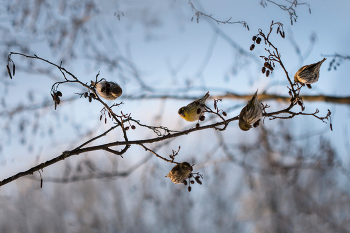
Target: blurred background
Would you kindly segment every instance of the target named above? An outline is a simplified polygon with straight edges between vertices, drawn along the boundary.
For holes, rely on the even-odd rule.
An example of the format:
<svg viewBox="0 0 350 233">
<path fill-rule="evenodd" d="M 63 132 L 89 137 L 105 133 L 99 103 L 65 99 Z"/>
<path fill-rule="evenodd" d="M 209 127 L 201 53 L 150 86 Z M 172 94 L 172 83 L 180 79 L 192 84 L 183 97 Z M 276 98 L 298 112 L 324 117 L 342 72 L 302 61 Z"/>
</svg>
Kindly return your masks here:
<svg viewBox="0 0 350 233">
<path fill-rule="evenodd" d="M 267 56 L 264 44 L 257 45 L 253 51 L 248 50 L 259 28 L 267 35 L 272 21 L 284 23 L 285 40 L 273 31 L 270 40 L 278 49 L 290 77 L 302 66 L 327 58 L 320 71 L 320 78 L 311 90 L 302 87 L 301 95 L 316 95 L 340 98 L 344 103 L 329 98 L 325 101 L 305 101 L 305 112 L 312 113 L 319 109 L 317 116 L 323 117 L 331 110 L 332 132 L 329 121 L 323 122 L 313 116 L 297 116 L 291 119 L 266 120 L 258 127 L 242 133 L 237 121 L 231 122 L 224 132 L 207 129 L 146 146 L 166 158 L 181 146 L 175 161 L 194 164 L 194 171 L 204 175 L 203 185 L 194 184 L 190 193 L 184 185 L 175 185 L 165 176 L 173 166 L 147 152 L 142 147 L 132 146 L 122 157 L 103 151 L 96 151 L 73 156 L 33 174 L 2 186 L 0 190 L 0 232 L 350 232 L 349 118 L 348 87 L 350 22 L 348 17 L 349 1 L 310 0 L 306 2 L 283 0 L 192 1 L 136 0 L 105 1 L 89 0 L 14 0 L 0 2 L 0 49 L 2 69 L 0 80 L 0 180 L 4 179 L 58 156 L 65 150 L 70 150 L 109 129 L 114 124 L 108 119 L 107 124 L 99 120 L 103 106 L 99 102 L 81 98 L 78 94 L 87 90 L 78 84 L 61 85 L 59 89 L 63 94 L 61 103 L 55 111 L 50 91 L 53 83 L 64 80 L 61 71 L 42 61 L 14 55 L 10 58 L 16 63 L 16 74 L 11 81 L 5 68 L 9 52 L 19 52 L 44 58 L 67 69 L 88 86 L 100 71 L 99 77 L 119 83 L 123 89 L 123 95 L 115 101 L 106 101 L 110 104 L 124 102 L 113 111 L 127 113 L 142 124 L 180 131 L 194 127 L 195 123 L 186 122 L 177 113 L 178 109 L 209 91 L 212 97 L 226 95 L 219 104 L 219 108 L 227 112 L 229 118 L 237 116 L 247 101 L 239 95 L 253 95 L 257 89 L 262 93 L 288 97 L 288 80 L 279 65 L 269 77 L 261 73 L 264 60 L 258 56 Z M 153 130 L 136 125 L 136 129 L 127 131 L 131 141 L 158 137 Z M 90 145 L 97 145 L 124 140 L 120 131 L 116 129 Z M 267 113 L 289 107 L 289 100 L 269 99 L 261 102 L 269 105 Z M 220 121 L 218 117 L 208 115 L 202 126 Z M 243 23 L 219 23 L 229 20 L 233 22 L 245 21 L 249 28 Z M 197 19 L 196 10 L 215 19 L 201 15 Z M 207 101 L 208 107 L 214 107 L 212 98 Z M 302 111 L 299 107 L 293 107 L 294 112 Z M 44 179 L 40 189 L 40 177 Z"/>
</svg>

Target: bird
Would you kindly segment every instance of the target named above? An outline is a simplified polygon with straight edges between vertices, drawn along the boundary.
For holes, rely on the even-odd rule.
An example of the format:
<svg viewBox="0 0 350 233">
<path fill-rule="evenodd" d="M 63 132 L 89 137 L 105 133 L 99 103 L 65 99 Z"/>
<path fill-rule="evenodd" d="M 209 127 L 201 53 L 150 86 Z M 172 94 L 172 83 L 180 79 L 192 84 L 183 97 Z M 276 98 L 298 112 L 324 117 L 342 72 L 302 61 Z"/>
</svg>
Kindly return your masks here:
<svg viewBox="0 0 350 233">
<path fill-rule="evenodd" d="M 92 85 L 96 87 L 96 90 L 99 95 L 105 99 L 110 100 L 114 100 L 120 96 L 122 95 L 122 89 L 117 83 L 108 81 L 103 81 L 96 83 L 92 81 Z"/>
<path fill-rule="evenodd" d="M 310 90 L 312 88 L 311 85 L 312 84 L 318 81 L 319 77 L 319 71 L 322 64 L 326 59 L 327 58 L 323 58 L 322 60 L 316 63 L 304 66 L 299 69 L 294 76 L 294 81 L 297 83 L 301 83 L 301 84 L 303 87 L 305 83 Z"/>
<path fill-rule="evenodd" d="M 178 110 L 178 114 L 184 119 L 187 121 L 191 122 L 199 120 L 202 115 L 204 114 L 205 106 L 205 102 L 208 98 L 210 96 L 208 91 L 203 97 L 192 102 L 186 106 L 182 107 Z"/>
<path fill-rule="evenodd" d="M 192 166 L 187 162 L 181 162 L 183 163 L 176 164 L 172 169 L 165 177 L 169 177 L 173 183 L 178 184 L 184 183 L 184 182 L 189 176 L 193 170 Z"/>
<path fill-rule="evenodd" d="M 244 131 L 248 131 L 252 126 L 251 125 L 258 122 L 262 116 L 263 111 L 261 103 L 257 100 L 257 95 L 258 89 L 253 96 L 248 102 L 246 106 L 241 110 L 239 117 L 239 128 Z"/>
</svg>

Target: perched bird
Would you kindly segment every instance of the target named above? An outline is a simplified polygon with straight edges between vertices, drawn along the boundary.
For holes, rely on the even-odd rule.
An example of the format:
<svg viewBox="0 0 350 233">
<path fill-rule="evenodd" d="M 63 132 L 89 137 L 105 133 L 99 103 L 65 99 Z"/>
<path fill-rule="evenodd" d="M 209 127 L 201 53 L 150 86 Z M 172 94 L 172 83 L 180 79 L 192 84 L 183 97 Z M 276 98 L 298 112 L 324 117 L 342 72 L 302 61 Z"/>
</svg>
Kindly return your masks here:
<svg viewBox="0 0 350 233">
<path fill-rule="evenodd" d="M 172 169 L 165 177 L 169 177 L 173 183 L 178 184 L 182 183 L 188 178 L 190 174 L 193 170 L 192 166 L 187 162 L 183 162 L 174 166 Z"/>
<path fill-rule="evenodd" d="M 312 84 L 318 81 L 319 77 L 319 71 L 322 64 L 326 59 L 327 58 L 323 58 L 322 60 L 316 63 L 304 66 L 299 69 L 294 76 L 294 81 L 302 84 L 302 85 L 306 84 L 306 86 L 310 89 L 311 89 L 311 85 L 309 84 Z"/>
<path fill-rule="evenodd" d="M 199 120 L 200 117 L 204 114 L 205 106 L 205 101 L 208 99 L 209 95 L 209 91 L 200 99 L 198 99 L 192 102 L 186 106 L 182 107 L 178 110 L 178 114 L 187 121 L 189 121 L 191 122 Z"/>
<path fill-rule="evenodd" d="M 96 83 L 95 84 L 92 80 L 92 85 L 96 87 L 96 90 L 99 95 L 104 98 L 108 100 L 113 100 L 117 98 L 122 95 L 122 90 L 120 86 L 116 83 L 115 82 L 103 81 Z"/>
<path fill-rule="evenodd" d="M 262 106 L 258 100 L 257 97 L 257 92 L 259 91 L 256 91 L 252 98 L 248 102 L 246 106 L 241 110 L 239 117 L 239 125 L 240 129 L 244 131 L 248 131 L 252 126 L 250 125 L 259 121 L 262 116 Z"/>
</svg>

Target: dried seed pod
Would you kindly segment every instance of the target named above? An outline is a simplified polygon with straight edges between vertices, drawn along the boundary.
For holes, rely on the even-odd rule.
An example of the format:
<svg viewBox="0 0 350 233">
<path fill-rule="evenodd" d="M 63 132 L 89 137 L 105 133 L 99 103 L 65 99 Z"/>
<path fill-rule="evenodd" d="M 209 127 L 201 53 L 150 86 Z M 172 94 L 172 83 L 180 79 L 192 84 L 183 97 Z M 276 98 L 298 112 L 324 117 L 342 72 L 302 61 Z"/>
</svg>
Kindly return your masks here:
<svg viewBox="0 0 350 233">
<path fill-rule="evenodd" d="M 268 68 L 269 64 L 270 63 L 266 62 L 264 63 L 264 67 Z"/>
<path fill-rule="evenodd" d="M 200 180 L 200 176 L 196 176 L 195 179 L 195 180 L 198 184 L 202 185 L 202 181 Z"/>
<path fill-rule="evenodd" d="M 189 182 L 192 184 L 196 183 L 192 180 Z"/>
<path fill-rule="evenodd" d="M 183 182 L 185 186 L 187 185 L 187 181 L 185 179 Z"/>
<path fill-rule="evenodd" d="M 92 102 L 92 98 L 93 97 L 89 96 L 89 102 Z"/>
<path fill-rule="evenodd" d="M 227 113 L 225 112 L 222 113 L 223 116 L 227 116 Z"/>
<path fill-rule="evenodd" d="M 200 126 L 200 124 L 198 122 L 196 125 L 196 128 L 199 128 Z"/>
<path fill-rule="evenodd" d="M 88 97 L 88 92 L 85 92 L 84 95 L 85 98 Z"/>
<path fill-rule="evenodd" d="M 205 119 L 205 116 L 203 115 L 201 116 L 200 116 L 199 120 L 202 121 L 206 120 Z"/>
<path fill-rule="evenodd" d="M 191 186 L 188 186 L 188 192 L 191 192 Z"/>
<path fill-rule="evenodd" d="M 90 97 L 95 98 L 96 97 L 94 93 L 90 93 Z"/>
<path fill-rule="evenodd" d="M 252 39 L 254 41 L 258 38 L 255 36 L 253 36 Z"/>
<path fill-rule="evenodd" d="M 262 67 L 262 73 L 264 74 L 266 70 L 266 68 L 264 67 Z"/>
<path fill-rule="evenodd" d="M 135 125 L 132 125 L 131 127 L 133 130 L 136 129 Z"/>
<path fill-rule="evenodd" d="M 129 126 L 127 126 L 123 129 L 128 130 L 129 130 Z"/>
<path fill-rule="evenodd" d="M 256 40 L 256 43 L 259 44 L 260 44 L 261 40 L 261 38 L 259 36 Z"/>
<path fill-rule="evenodd" d="M 103 116 L 101 114 L 100 119 L 101 122 Z"/>
<path fill-rule="evenodd" d="M 107 118 L 105 118 L 105 125 L 107 122 Z"/>
<path fill-rule="evenodd" d="M 268 77 L 270 73 L 270 70 L 267 70 L 266 73 L 266 77 Z"/>
<path fill-rule="evenodd" d="M 57 91 L 57 95 L 60 97 L 62 97 L 62 93 L 59 91 Z"/>
<path fill-rule="evenodd" d="M 252 51 L 255 47 L 255 45 L 253 43 L 250 47 L 250 51 Z"/>
</svg>

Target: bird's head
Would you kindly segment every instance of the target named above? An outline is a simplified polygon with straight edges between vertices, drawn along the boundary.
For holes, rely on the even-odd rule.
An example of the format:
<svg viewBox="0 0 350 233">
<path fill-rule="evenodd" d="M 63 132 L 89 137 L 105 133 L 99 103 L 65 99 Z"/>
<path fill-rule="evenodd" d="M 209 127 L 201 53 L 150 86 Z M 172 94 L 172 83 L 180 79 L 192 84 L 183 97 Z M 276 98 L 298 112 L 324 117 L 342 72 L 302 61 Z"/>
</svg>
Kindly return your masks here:
<svg viewBox="0 0 350 233">
<path fill-rule="evenodd" d="M 185 107 L 181 107 L 178 111 L 178 114 L 183 117 L 185 117 L 185 112 L 184 114 Z"/>
</svg>

